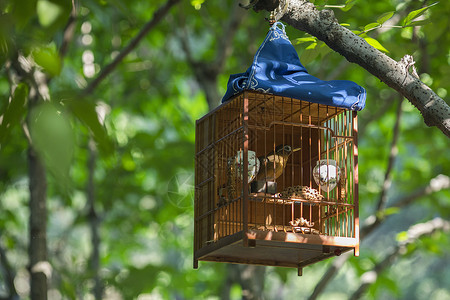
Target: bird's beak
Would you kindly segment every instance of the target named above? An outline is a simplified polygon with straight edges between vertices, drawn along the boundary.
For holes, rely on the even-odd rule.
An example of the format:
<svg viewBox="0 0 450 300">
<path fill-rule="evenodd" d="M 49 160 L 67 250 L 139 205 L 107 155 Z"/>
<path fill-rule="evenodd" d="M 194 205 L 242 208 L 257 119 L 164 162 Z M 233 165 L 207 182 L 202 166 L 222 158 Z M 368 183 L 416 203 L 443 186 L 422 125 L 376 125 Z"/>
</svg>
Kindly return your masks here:
<svg viewBox="0 0 450 300">
<path fill-rule="evenodd" d="M 296 148 L 291 151 L 294 152 L 301 150 L 301 147 L 297 148 Z"/>
</svg>

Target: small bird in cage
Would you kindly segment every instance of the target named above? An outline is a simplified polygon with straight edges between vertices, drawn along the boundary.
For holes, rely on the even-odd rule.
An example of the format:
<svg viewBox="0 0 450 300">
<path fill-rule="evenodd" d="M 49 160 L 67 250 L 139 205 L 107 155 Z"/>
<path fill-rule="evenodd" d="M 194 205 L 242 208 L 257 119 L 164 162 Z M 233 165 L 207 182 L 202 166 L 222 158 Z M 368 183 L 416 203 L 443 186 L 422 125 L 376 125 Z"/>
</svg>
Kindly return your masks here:
<svg viewBox="0 0 450 300">
<path fill-rule="evenodd" d="M 237 197 L 237 193 L 236 192 L 238 183 L 242 182 L 243 178 L 245 177 L 243 173 L 244 159 L 244 152 L 241 150 L 239 150 L 236 155 L 227 159 L 226 168 L 227 183 L 223 187 L 219 189 L 219 206 L 225 205 L 227 201 L 223 194 L 226 188 L 226 190 L 228 201 L 231 201 Z M 254 151 L 248 150 L 248 155 L 247 159 L 248 163 L 248 168 L 247 181 L 248 183 L 252 182 L 255 178 L 259 170 L 260 166 L 260 160 L 256 157 L 256 153 Z"/>
<path fill-rule="evenodd" d="M 275 151 L 272 151 L 264 157 L 260 157 L 258 158 L 260 162 L 261 166 L 257 175 L 256 176 L 256 180 L 268 181 L 272 181 L 276 180 L 280 176 L 281 176 L 285 168 L 290 155 L 295 152 L 302 148 L 298 148 L 292 149 L 291 145 L 282 145 L 284 144 L 276 146 Z"/>
</svg>

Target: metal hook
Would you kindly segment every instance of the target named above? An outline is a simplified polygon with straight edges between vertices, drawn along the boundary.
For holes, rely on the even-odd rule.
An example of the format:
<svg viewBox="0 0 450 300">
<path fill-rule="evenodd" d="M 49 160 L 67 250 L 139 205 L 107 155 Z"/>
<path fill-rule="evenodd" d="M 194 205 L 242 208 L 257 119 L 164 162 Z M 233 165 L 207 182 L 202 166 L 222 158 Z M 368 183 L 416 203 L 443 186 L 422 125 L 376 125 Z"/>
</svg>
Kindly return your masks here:
<svg viewBox="0 0 450 300">
<path fill-rule="evenodd" d="M 279 3 L 278 7 L 276 8 L 271 12 L 269 21 L 270 25 L 272 25 L 277 22 L 283 17 L 287 10 L 289 4 L 289 0 L 280 0 Z"/>
</svg>

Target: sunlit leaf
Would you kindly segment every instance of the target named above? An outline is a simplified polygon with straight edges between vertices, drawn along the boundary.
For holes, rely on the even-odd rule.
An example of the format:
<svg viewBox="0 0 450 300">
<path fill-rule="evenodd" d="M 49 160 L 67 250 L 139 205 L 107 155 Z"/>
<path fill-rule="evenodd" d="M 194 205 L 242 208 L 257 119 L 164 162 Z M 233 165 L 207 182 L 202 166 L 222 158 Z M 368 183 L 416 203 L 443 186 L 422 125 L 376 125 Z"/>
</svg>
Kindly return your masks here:
<svg viewBox="0 0 450 300">
<path fill-rule="evenodd" d="M 368 25 L 364 26 L 364 31 L 368 31 L 372 29 L 380 26 L 380 24 L 378 23 L 369 23 L 371 24 L 366 24 Z"/>
<path fill-rule="evenodd" d="M 396 240 L 399 242 L 403 242 L 407 240 L 408 238 L 408 233 L 405 231 L 401 231 L 403 232 L 399 232 L 397 235 Z"/>
<path fill-rule="evenodd" d="M 388 20 L 393 16 L 395 12 L 393 11 L 389 11 L 391 12 L 387 12 L 383 14 L 377 18 L 377 23 L 382 24 L 386 22 Z"/>
<path fill-rule="evenodd" d="M 411 23 L 411 21 L 420 16 L 427 10 L 431 7 L 437 4 L 439 2 L 437 2 L 430 5 L 417 10 L 411 11 L 406 17 L 403 22 L 403 26 L 405 26 Z"/>
<path fill-rule="evenodd" d="M 199 10 L 204 2 L 206 0 L 191 0 L 191 5 L 197 10 Z"/>
<path fill-rule="evenodd" d="M 389 207 L 384 210 L 384 215 L 387 216 L 399 213 L 401 210 L 400 208 L 396 207 Z"/>
<path fill-rule="evenodd" d="M 294 44 L 299 44 L 307 42 L 316 42 L 317 40 L 317 38 L 313 37 L 305 37 L 301 38 L 298 38 L 294 40 Z"/>
<path fill-rule="evenodd" d="M 364 39 L 373 47 L 377 49 L 378 50 L 388 53 L 389 51 L 380 44 L 377 40 L 370 37 L 365 37 Z"/>
<path fill-rule="evenodd" d="M 353 7 L 357 1 L 358 0 L 348 0 L 345 2 L 345 6 L 342 8 L 341 9 L 341 10 L 346 12 L 350 10 Z"/>
<path fill-rule="evenodd" d="M 47 0 L 39 0 L 37 3 L 37 13 L 40 24 L 44 27 L 47 27 L 53 24 L 59 17 L 63 12 L 63 11 L 62 7 L 55 3 Z"/>
<path fill-rule="evenodd" d="M 42 47 L 38 48 L 33 51 L 33 56 L 36 63 L 40 66 L 48 73 L 52 76 L 56 76 L 60 74 L 62 67 L 61 60 L 57 51 L 55 47 L 49 46 L 45 46 L 47 47 Z"/>
<path fill-rule="evenodd" d="M 432 23 L 431 19 L 424 19 L 426 20 L 413 21 L 408 24 L 403 26 L 404 27 L 408 27 L 421 26 Z"/>
</svg>

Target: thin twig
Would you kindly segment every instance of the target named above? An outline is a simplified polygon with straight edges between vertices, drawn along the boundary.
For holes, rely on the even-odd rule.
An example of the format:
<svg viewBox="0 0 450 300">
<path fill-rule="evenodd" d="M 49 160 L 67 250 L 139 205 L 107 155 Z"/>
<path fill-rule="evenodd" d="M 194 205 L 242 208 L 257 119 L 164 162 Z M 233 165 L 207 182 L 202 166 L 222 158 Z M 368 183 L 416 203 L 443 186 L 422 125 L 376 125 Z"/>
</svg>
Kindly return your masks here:
<svg viewBox="0 0 450 300">
<path fill-rule="evenodd" d="M 182 15 L 178 20 L 183 33 L 178 35 L 179 37 L 182 48 L 186 55 L 186 59 L 194 73 L 195 76 L 198 83 L 204 91 L 210 111 L 215 107 L 220 99 L 220 96 L 217 87 L 217 77 L 223 70 L 226 60 L 230 56 L 232 49 L 232 44 L 231 42 L 245 15 L 242 9 L 239 9 L 238 5 L 235 5 L 229 15 L 230 17 L 224 25 L 220 40 L 217 41 L 216 55 L 213 61 L 206 62 L 197 60 L 193 57 L 188 38 L 189 34 L 184 23 L 185 18 Z"/>
<path fill-rule="evenodd" d="M 18 294 L 15 288 L 14 281 L 15 274 L 14 276 L 14 271 L 11 266 L 6 255 L 6 252 L 4 248 L 0 244 L 0 260 L 4 274 L 5 282 L 8 289 L 9 293 L 8 299 L 13 299 L 18 298 Z"/>
<path fill-rule="evenodd" d="M 77 20 L 76 15 L 77 17 L 77 11 L 76 7 L 75 2 L 76 1 L 72 0 L 72 10 L 64 30 L 63 35 L 63 40 L 61 46 L 59 50 L 59 54 L 61 59 L 66 55 L 68 48 L 69 45 L 72 40 L 74 35 L 76 22 Z"/>
<path fill-rule="evenodd" d="M 385 174 L 382 191 L 381 191 L 378 203 L 376 208 L 377 212 L 378 212 L 385 208 L 387 201 L 387 193 L 390 188 L 392 183 L 391 179 L 391 175 L 395 160 L 397 156 L 398 152 L 398 148 L 397 146 L 400 128 L 401 119 L 402 111 L 402 103 L 403 97 L 398 104 L 396 115 L 396 120 L 393 131 L 393 136 L 390 149 L 390 153 L 388 161 L 388 165 Z"/>
<path fill-rule="evenodd" d="M 147 22 L 138 34 L 114 59 L 111 63 L 105 66 L 94 80 L 84 89 L 83 94 L 87 95 L 91 94 L 101 81 L 105 79 L 116 67 L 124 58 L 127 55 L 133 50 L 148 33 L 151 30 L 159 23 L 168 12 L 171 7 L 181 1 L 179 0 L 168 0 L 165 4 L 155 11 L 151 20 Z"/>
<path fill-rule="evenodd" d="M 429 195 L 436 192 L 450 188 L 450 177 L 441 174 L 430 180 L 429 184 L 427 186 L 423 187 L 408 195 L 399 199 L 392 205 L 387 208 L 399 208 L 404 207 L 410 204 L 419 199 Z M 362 239 L 368 235 L 373 231 L 385 220 L 387 216 L 381 211 L 376 214 L 369 216 L 364 223 L 361 229 L 360 237 Z"/>
<path fill-rule="evenodd" d="M 380 274 L 386 269 L 391 266 L 392 262 L 399 256 L 406 252 L 406 247 L 418 241 L 421 237 L 430 235 L 437 231 L 450 231 L 450 222 L 439 217 L 427 222 L 414 225 L 409 228 L 407 232 L 407 239 L 398 242 L 398 243 L 392 251 L 371 270 L 365 273 L 361 277 L 361 284 L 349 299 L 354 300 L 360 299 L 370 286 L 370 285 L 374 283 Z"/>
<path fill-rule="evenodd" d="M 408 195 L 397 200 L 393 205 L 388 207 L 387 209 L 395 207 L 404 207 L 424 197 L 436 192 L 450 188 L 450 177 L 441 174 L 430 180 L 431 181 L 427 185 Z M 313 292 L 308 299 L 312 300 L 316 299 L 324 290 L 330 281 L 331 281 L 341 268 L 344 263 L 352 256 L 343 254 L 340 258 L 336 258 L 315 287 Z M 384 217 L 378 218 L 374 215 L 369 216 L 362 224 L 360 236 L 361 243 L 363 242 L 367 236 L 377 228 L 392 215 L 387 216 L 382 212 L 377 215 Z"/>
</svg>

